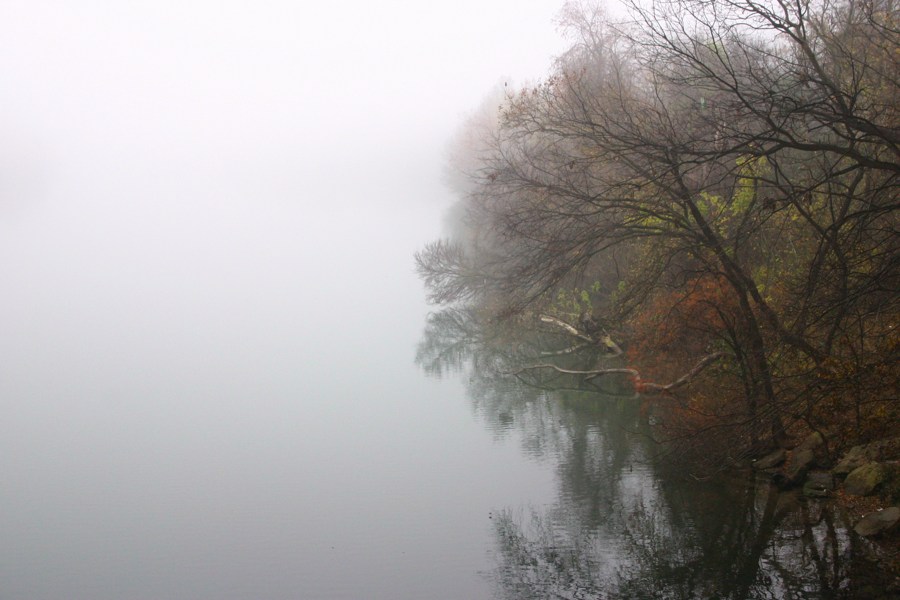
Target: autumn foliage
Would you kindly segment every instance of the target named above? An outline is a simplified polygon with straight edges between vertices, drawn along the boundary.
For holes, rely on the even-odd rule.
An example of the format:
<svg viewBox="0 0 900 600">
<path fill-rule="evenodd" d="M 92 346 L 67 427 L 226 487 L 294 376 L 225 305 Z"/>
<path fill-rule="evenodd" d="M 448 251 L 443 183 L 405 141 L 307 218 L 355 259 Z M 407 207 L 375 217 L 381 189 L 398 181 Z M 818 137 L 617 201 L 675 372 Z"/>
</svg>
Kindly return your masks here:
<svg viewBox="0 0 900 600">
<path fill-rule="evenodd" d="M 466 158 L 467 185 L 460 189 L 459 222 L 453 238 L 430 244 L 417 258 L 418 268 L 437 303 L 473 305 L 486 323 L 538 328 L 548 313 L 578 335 L 541 353 L 596 375 L 604 347 L 595 341 L 612 338 L 623 348 L 636 390 L 659 394 L 654 404 L 669 438 L 700 440 L 720 457 L 753 454 L 814 429 L 838 444 L 884 435 L 898 424 L 898 334 L 900 323 L 900 76 L 900 39 L 893 0 L 816 2 L 675 0 L 648 5 L 634 3 L 629 21 L 612 22 L 595 6 L 568 4 L 561 23 L 573 43 L 543 82 L 507 94 L 493 117 L 477 119 L 481 143 Z M 705 368 L 682 386 L 658 385 L 678 380 L 700 364 Z"/>
</svg>

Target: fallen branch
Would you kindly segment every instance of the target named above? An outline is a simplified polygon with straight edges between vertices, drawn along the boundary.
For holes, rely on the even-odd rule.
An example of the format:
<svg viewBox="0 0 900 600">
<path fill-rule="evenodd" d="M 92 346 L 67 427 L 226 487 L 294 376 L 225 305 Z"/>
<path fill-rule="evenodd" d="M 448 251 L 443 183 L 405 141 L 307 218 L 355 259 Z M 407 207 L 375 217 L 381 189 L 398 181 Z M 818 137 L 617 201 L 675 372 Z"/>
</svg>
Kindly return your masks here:
<svg viewBox="0 0 900 600">
<path fill-rule="evenodd" d="M 559 318 L 550 315 L 542 314 L 538 316 L 541 322 L 558 326 L 570 334 L 586 342 L 591 345 L 604 345 L 618 357 L 624 353 L 619 346 L 614 342 L 609 334 L 605 332 L 603 336 L 598 340 L 592 336 Z"/>
<path fill-rule="evenodd" d="M 687 384 L 710 365 L 726 356 L 726 352 L 717 352 L 703 358 L 688 372 L 676 380 L 668 384 L 661 384 L 642 381 L 638 370 L 631 368 L 620 368 L 585 370 L 566 369 L 550 363 L 540 363 L 523 367 L 516 371 L 508 372 L 504 374 L 517 376 L 526 371 L 538 369 L 550 369 L 563 374 L 582 375 L 588 381 L 601 376 L 616 374 L 623 374 L 631 376 L 635 383 L 636 390 L 641 393 L 668 393 Z"/>
<path fill-rule="evenodd" d="M 574 353 L 592 344 L 586 342 L 578 344 L 560 350 L 554 351 L 543 351 L 539 354 L 542 356 L 556 356 Z"/>
<path fill-rule="evenodd" d="M 572 335 L 589 343 L 594 344 L 597 342 L 594 338 L 578 329 L 572 325 L 556 317 L 544 314 L 541 314 L 539 317 L 542 322 L 555 325 L 563 329 Z"/>
<path fill-rule="evenodd" d="M 515 371 L 503 373 L 507 375 L 518 375 L 526 371 L 535 369 L 548 368 L 563 374 L 585 375 L 587 379 L 592 379 L 600 376 L 612 374 L 627 374 L 635 377 L 639 377 L 638 371 L 631 368 L 621 368 L 590 370 L 575 370 L 565 369 L 553 364 L 547 363 L 540 363 L 527 366 Z"/>
<path fill-rule="evenodd" d="M 645 392 L 669 392 L 688 383 L 701 372 L 713 363 L 726 356 L 726 352 L 718 352 L 709 355 L 703 358 L 687 373 L 675 381 L 666 385 L 662 385 L 649 382 L 639 382 L 640 391 Z"/>
</svg>

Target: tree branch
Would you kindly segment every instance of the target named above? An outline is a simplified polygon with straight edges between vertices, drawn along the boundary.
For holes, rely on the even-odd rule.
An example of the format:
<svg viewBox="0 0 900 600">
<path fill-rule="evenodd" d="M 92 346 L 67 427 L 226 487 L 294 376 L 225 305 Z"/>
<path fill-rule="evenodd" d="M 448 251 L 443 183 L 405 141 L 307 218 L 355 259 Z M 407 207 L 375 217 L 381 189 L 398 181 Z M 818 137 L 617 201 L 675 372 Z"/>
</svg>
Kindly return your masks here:
<svg viewBox="0 0 900 600">
<path fill-rule="evenodd" d="M 546 323 L 555 325 L 563 329 L 572 335 L 594 345 L 597 341 L 591 336 L 559 318 L 544 314 L 539 315 L 540 321 Z"/>
<path fill-rule="evenodd" d="M 671 383 L 663 384 L 642 381 L 638 370 L 626 367 L 620 368 L 585 370 L 566 369 L 550 363 L 540 363 L 523 367 L 516 371 L 508 372 L 503 374 L 517 376 L 524 372 L 539 369 L 550 369 L 559 373 L 584 376 L 588 381 L 601 376 L 616 374 L 623 374 L 631 376 L 635 381 L 638 392 L 646 394 L 651 393 L 668 393 L 689 383 L 695 377 L 712 364 L 726 356 L 726 352 L 717 352 L 706 356 L 696 363 L 692 369 Z"/>
<path fill-rule="evenodd" d="M 556 356 L 574 353 L 589 346 L 591 344 L 584 342 L 559 350 L 555 351 L 544 351 L 540 352 L 540 356 Z"/>
<path fill-rule="evenodd" d="M 726 352 L 718 352 L 709 355 L 703 358 L 689 371 L 681 377 L 671 383 L 664 385 L 648 382 L 640 382 L 640 391 L 645 392 L 661 392 L 666 393 L 683 386 L 687 384 L 695 377 L 713 363 L 726 356 Z"/>
<path fill-rule="evenodd" d="M 623 351 L 612 339 L 610 335 L 604 331 L 602 336 L 599 340 L 595 338 L 587 333 L 580 330 L 574 326 L 556 317 L 550 315 L 542 314 L 539 317 L 540 321 L 546 323 L 558 326 L 570 334 L 592 345 L 598 345 L 602 344 L 617 356 L 623 355 Z M 559 354 L 571 352 L 576 348 L 584 347 L 580 345 Z M 545 355 L 549 355 L 554 353 L 541 353 Z"/>
</svg>

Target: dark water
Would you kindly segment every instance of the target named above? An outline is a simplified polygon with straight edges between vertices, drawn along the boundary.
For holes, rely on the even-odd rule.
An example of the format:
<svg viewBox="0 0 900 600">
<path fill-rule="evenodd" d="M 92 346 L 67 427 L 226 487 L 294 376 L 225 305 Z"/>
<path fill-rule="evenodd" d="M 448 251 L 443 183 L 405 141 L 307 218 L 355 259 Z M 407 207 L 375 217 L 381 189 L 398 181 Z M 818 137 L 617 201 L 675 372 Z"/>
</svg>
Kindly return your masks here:
<svg viewBox="0 0 900 600">
<path fill-rule="evenodd" d="M 634 401 L 571 392 L 540 395 L 522 404 L 485 405 L 483 410 L 509 426 L 518 422 L 526 433 L 523 450 L 536 453 L 554 464 L 557 496 L 552 503 L 538 507 L 506 506 L 495 523 L 496 565 L 492 573 L 499 598 L 841 598 L 872 597 L 866 568 L 869 547 L 848 532 L 847 524 L 825 503 L 778 491 L 765 480 L 752 481 L 742 477 L 698 482 L 653 458 L 661 449 L 641 434 L 641 418 Z"/>
<path fill-rule="evenodd" d="M 624 381 L 605 383 L 606 389 L 578 390 L 573 382 L 557 375 L 516 379 L 499 375 L 525 356 L 534 340 L 517 340 L 511 333 L 475 329 L 463 310 L 432 315 L 417 358 L 420 365 L 430 373 L 464 372 L 471 401 L 482 423 L 502 439 L 516 439 L 523 455 L 554 470 L 553 499 L 549 502 L 508 503 L 493 510 L 493 566 L 486 572 L 497 598 L 518 599 L 568 598 L 610 598 L 745 599 L 894 598 L 896 582 L 873 567 L 880 552 L 870 543 L 854 534 L 845 516 L 829 501 L 805 497 L 797 490 L 781 491 L 765 477 L 738 471 L 700 480 L 691 474 L 690 466 L 653 438 L 644 406 Z"/>
</svg>

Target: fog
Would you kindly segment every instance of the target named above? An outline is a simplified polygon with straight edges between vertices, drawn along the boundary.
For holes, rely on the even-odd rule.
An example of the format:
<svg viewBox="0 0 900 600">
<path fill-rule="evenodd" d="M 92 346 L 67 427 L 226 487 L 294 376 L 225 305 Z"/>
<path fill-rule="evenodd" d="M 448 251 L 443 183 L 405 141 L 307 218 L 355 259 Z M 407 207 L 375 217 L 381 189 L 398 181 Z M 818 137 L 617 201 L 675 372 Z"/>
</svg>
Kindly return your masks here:
<svg viewBox="0 0 900 600">
<path fill-rule="evenodd" d="M 449 429 L 471 421 L 457 383 L 428 381 L 414 370 L 411 359 L 428 308 L 412 269 L 412 253 L 437 234 L 450 198 L 440 179 L 446 144 L 463 118 L 499 80 L 524 81 L 541 76 L 562 44 L 551 22 L 559 6 L 552 2 L 406 2 L 82 1 L 7 0 L 0 7 L 0 275 L 4 284 L 0 302 L 0 508 L 0 595 L 4 598 L 349 598 L 478 597 L 482 525 L 465 534 L 490 503 L 514 498 L 548 477 L 473 428 Z M 477 501 L 460 489 L 482 489 Z"/>
</svg>

